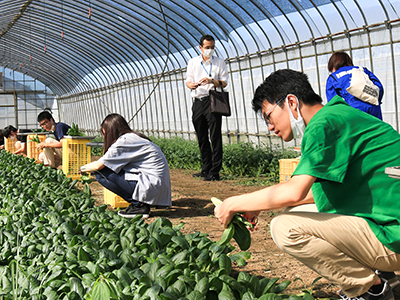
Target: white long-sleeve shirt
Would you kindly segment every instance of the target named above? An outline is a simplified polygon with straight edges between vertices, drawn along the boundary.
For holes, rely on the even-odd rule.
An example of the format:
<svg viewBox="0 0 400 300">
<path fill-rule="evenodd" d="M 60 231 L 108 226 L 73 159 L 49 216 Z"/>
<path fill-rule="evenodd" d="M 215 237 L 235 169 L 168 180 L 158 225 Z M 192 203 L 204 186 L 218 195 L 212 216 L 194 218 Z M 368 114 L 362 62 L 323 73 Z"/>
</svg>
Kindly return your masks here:
<svg viewBox="0 0 400 300">
<path fill-rule="evenodd" d="M 118 174 L 123 169 L 125 172 L 125 180 L 130 181 L 136 180 L 137 184 L 132 196 L 134 200 L 152 205 L 163 206 L 171 206 L 171 189 L 169 168 L 167 160 L 161 150 L 157 145 L 146 139 L 140 137 L 134 133 L 126 133 L 120 137 L 111 145 L 107 151 L 99 160 L 104 165 Z"/>
</svg>

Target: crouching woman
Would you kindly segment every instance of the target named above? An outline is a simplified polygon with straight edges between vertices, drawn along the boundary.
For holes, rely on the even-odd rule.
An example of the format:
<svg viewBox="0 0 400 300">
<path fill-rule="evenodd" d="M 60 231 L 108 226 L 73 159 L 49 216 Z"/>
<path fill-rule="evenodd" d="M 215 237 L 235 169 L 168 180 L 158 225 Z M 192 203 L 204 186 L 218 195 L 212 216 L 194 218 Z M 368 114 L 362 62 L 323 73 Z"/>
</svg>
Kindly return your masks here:
<svg viewBox="0 0 400 300">
<path fill-rule="evenodd" d="M 144 219 L 150 215 L 150 206 L 165 207 L 171 206 L 171 189 L 169 167 L 166 159 L 160 148 L 144 135 L 131 130 L 125 119 L 120 114 L 110 114 L 105 118 L 100 127 L 100 131 L 104 139 L 103 151 L 103 155 L 99 160 L 80 167 L 80 172 L 94 172 L 97 180 L 103 186 L 121 197 L 130 204 L 127 208 L 118 212 L 120 216 L 131 218 L 142 214 Z"/>
</svg>

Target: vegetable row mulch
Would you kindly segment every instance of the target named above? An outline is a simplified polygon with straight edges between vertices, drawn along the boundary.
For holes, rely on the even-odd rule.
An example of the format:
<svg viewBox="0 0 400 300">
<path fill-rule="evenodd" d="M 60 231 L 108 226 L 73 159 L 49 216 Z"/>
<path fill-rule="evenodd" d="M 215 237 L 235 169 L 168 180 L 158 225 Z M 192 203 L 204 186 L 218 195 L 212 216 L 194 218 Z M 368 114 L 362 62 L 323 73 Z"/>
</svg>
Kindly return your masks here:
<svg viewBox="0 0 400 300">
<path fill-rule="evenodd" d="M 244 265 L 251 254 L 247 252 L 237 252 L 231 244 L 223 245 L 209 239 L 206 233 L 196 232 L 184 235 L 181 231 L 183 224 L 174 225 L 166 218 L 157 218 L 150 225 L 139 218 L 126 219 L 107 209 L 106 205 L 96 206 L 88 188 L 82 191 L 75 187 L 78 180 L 72 180 L 64 175 L 61 170 L 55 170 L 36 163 L 31 159 L 13 155 L 6 151 L 0 151 L 0 288 L 0 299 L 190 299 L 294 299 L 314 299 L 308 292 L 297 295 L 288 295 L 283 292 L 291 282 L 287 280 L 280 282 L 279 278 L 260 278 L 241 271 L 236 277 L 231 277 L 232 263 Z"/>
</svg>

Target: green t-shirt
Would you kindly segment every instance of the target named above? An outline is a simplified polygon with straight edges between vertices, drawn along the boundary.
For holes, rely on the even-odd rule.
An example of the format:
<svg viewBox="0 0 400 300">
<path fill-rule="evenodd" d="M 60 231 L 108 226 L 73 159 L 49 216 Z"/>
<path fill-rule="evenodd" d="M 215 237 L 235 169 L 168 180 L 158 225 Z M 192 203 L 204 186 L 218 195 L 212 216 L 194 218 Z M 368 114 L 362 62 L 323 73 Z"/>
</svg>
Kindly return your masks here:
<svg viewBox="0 0 400 300">
<path fill-rule="evenodd" d="M 317 178 L 312 188 L 316 206 L 320 212 L 324 212 L 363 217 L 367 221 L 377 238 L 387 247 L 396 253 L 400 253 L 400 180 L 389 177 L 385 172 L 386 167 L 400 166 L 400 134 L 388 124 L 366 113 L 351 107 L 340 97 L 336 96 L 313 116 L 306 128 L 302 143 L 302 156 L 293 176 L 303 174 L 311 175 Z"/>
</svg>

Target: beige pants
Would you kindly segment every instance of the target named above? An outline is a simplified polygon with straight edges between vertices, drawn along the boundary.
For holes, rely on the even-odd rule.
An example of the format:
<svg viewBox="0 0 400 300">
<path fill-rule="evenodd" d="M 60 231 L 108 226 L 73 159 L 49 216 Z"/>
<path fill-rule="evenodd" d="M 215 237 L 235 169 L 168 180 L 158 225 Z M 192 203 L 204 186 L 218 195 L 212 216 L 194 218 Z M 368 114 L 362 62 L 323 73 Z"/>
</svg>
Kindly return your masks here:
<svg viewBox="0 0 400 300">
<path fill-rule="evenodd" d="M 348 297 L 353 297 L 361 295 L 367 291 L 378 278 L 374 270 L 387 271 L 393 271 L 400 270 L 400 255 L 393 252 L 381 244 L 363 218 L 333 214 L 312 212 L 308 209 L 301 211 L 301 206 L 291 210 L 286 210 L 271 221 L 271 234 L 278 247 L 333 283 L 338 285 Z"/>
<path fill-rule="evenodd" d="M 49 165 L 54 168 L 57 168 L 62 162 L 62 148 L 43 148 L 43 152 L 39 154 L 39 161 L 41 161 L 45 165 Z M 52 138 L 47 138 L 44 143 L 57 143 L 58 141 Z"/>
</svg>

